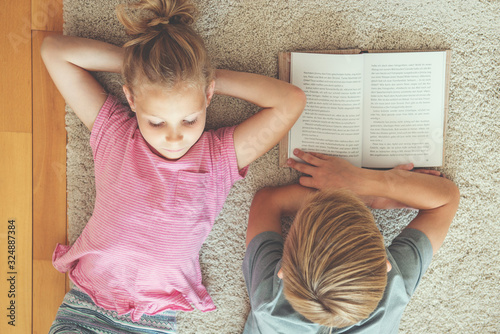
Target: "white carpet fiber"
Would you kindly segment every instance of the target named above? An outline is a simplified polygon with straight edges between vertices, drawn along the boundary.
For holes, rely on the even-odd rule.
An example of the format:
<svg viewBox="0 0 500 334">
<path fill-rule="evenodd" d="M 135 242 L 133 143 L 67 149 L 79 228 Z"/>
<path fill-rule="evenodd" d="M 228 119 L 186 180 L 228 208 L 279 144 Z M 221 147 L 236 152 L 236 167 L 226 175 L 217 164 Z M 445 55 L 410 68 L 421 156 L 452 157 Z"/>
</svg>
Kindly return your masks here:
<svg viewBox="0 0 500 334">
<path fill-rule="evenodd" d="M 253 72 L 276 77 L 278 51 L 354 48 L 381 49 L 452 49 L 449 112 L 444 173 L 457 183 L 461 192 L 461 203 L 456 217 L 443 246 L 437 254 L 404 314 L 400 326 L 400 333 L 500 333 L 500 279 L 499 234 L 500 153 L 500 2 L 496 0 L 365 0 L 351 1 L 329 0 L 195 0 L 200 12 L 196 28 L 204 38 L 210 53 L 219 68 Z M 195 312 L 178 314 L 179 333 L 241 333 L 249 308 L 248 300 L 241 269 L 248 211 L 253 194 L 264 186 L 290 183 L 297 180 L 297 173 L 278 168 L 277 147 L 251 165 L 248 177 L 235 185 L 211 233 L 204 244 L 200 258 L 204 281 L 217 307 L 216 311 L 207 313 Z M 70 241 L 75 241 L 92 213 L 94 198 L 93 162 L 88 139 L 90 134 L 69 109 L 67 116 L 68 140 L 68 208 Z M 90 0 L 64 0 L 65 34 L 100 39 L 120 46 L 127 38 L 114 13 L 114 8 L 120 1 Z M 210 107 L 207 128 L 215 128 L 239 123 L 258 110 L 251 105 L 231 98 L 216 97 Z M 412 212 L 396 211 L 388 214 L 375 212 L 388 243 L 408 223 Z M 121 96 L 121 83 L 119 75 L 97 74 L 98 79 L 110 91 Z M 402 217 L 395 226 L 394 217 Z"/>
</svg>

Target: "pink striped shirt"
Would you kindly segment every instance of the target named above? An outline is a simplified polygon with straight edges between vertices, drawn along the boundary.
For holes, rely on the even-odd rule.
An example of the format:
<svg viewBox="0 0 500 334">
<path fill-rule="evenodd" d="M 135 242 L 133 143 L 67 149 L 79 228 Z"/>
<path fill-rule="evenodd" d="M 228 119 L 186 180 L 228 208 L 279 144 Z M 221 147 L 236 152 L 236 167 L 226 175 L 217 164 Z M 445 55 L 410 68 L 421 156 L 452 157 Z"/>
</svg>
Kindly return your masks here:
<svg viewBox="0 0 500 334">
<path fill-rule="evenodd" d="M 72 246 L 57 245 L 53 255 L 53 266 L 61 272 L 69 271 L 69 276 L 74 283 L 91 297 L 98 306 L 123 314 L 131 312 L 132 319 L 137 322 L 143 313 L 151 315 L 167 310 L 192 311 L 194 306 L 202 311 L 214 310 L 215 306 L 202 283 L 199 261 L 199 251 L 227 197 L 232 184 L 246 175 L 246 168 L 238 172 L 233 140 L 234 127 L 204 132 L 198 141 L 183 157 L 176 161 L 170 161 L 153 153 L 141 135 L 135 117 L 131 117 L 129 108 L 110 95 L 101 109 L 93 127 L 90 141 L 95 162 L 96 201 L 93 214 L 80 236 Z"/>
</svg>

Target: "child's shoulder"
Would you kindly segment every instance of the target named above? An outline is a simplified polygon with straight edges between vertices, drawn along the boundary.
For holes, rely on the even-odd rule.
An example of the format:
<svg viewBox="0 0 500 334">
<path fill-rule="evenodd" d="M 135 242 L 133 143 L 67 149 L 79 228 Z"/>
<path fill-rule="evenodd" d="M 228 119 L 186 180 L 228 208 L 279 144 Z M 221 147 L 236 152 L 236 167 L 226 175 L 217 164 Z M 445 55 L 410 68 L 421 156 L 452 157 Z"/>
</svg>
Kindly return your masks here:
<svg viewBox="0 0 500 334">
<path fill-rule="evenodd" d="M 205 131 L 202 136 L 204 142 L 208 147 L 211 152 L 219 154 L 227 150 L 234 151 L 234 131 L 236 126 L 229 126 L 216 129 L 210 129 Z M 202 143 L 202 140 L 198 141 Z"/>
<path fill-rule="evenodd" d="M 120 113 L 125 113 L 125 115 L 129 118 L 133 116 L 133 113 L 128 105 L 124 103 L 116 96 L 112 94 L 108 94 L 108 95 L 104 103 L 99 112 L 99 114 L 103 113 L 104 114 L 108 114 L 110 115 Z"/>
<path fill-rule="evenodd" d="M 98 115 L 94 123 L 94 127 L 97 125 L 98 128 L 111 120 L 116 121 L 119 119 L 129 119 L 135 117 L 129 106 L 121 101 L 116 95 L 108 94 L 107 98 L 99 111 Z"/>
<path fill-rule="evenodd" d="M 237 125 L 235 125 L 233 126 L 222 127 L 215 129 L 210 129 L 205 131 L 206 134 L 213 137 L 219 138 L 223 138 L 229 136 L 233 137 L 234 131 Z"/>
<path fill-rule="evenodd" d="M 120 136 L 124 136 L 126 132 L 134 132 L 137 127 L 136 119 L 129 106 L 121 102 L 119 98 L 109 93 L 97 116 L 92 127 L 90 141 L 92 147 L 96 148 L 98 143 L 103 141 L 105 137 L 111 140 L 111 137 Z"/>
</svg>

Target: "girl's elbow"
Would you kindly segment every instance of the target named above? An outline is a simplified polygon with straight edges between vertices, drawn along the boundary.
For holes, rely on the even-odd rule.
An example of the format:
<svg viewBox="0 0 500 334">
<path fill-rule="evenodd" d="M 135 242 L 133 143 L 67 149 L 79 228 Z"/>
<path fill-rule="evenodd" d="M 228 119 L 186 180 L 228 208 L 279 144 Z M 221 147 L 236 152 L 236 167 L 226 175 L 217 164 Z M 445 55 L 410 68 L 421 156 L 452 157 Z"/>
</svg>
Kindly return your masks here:
<svg viewBox="0 0 500 334">
<path fill-rule="evenodd" d="M 450 202 L 454 203 L 457 209 L 460 201 L 460 191 L 458 187 L 455 183 L 452 183 L 450 193 L 450 198 L 451 198 Z"/>
<path fill-rule="evenodd" d="M 302 89 L 293 85 L 289 85 L 289 91 L 283 98 L 282 110 L 291 117 L 290 119 L 291 121 L 290 128 L 300 116 L 304 110 L 306 103 L 306 96 Z"/>
<path fill-rule="evenodd" d="M 301 114 L 306 105 L 307 99 L 305 94 L 303 90 L 300 88 L 296 86 L 292 86 L 293 91 L 292 94 L 294 103 L 296 106 L 299 111 L 300 109 L 300 112 Z"/>
<path fill-rule="evenodd" d="M 44 39 L 41 45 L 40 52 L 43 60 L 45 61 L 52 56 L 55 50 L 57 50 L 58 39 L 57 35 L 49 35 L 44 38 Z"/>
<path fill-rule="evenodd" d="M 45 37 L 42 43 L 40 51 L 43 60 L 46 61 L 54 59 L 62 59 L 67 51 L 69 46 L 70 39 L 68 36 L 56 34 L 52 34 Z"/>
</svg>

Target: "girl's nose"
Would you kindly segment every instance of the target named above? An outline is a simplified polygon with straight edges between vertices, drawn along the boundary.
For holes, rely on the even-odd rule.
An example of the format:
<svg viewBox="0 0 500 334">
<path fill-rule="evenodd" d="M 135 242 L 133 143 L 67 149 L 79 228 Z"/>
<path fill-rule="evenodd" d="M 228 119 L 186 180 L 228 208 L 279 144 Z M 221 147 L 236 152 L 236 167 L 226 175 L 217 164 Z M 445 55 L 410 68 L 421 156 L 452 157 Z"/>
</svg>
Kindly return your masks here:
<svg viewBox="0 0 500 334">
<path fill-rule="evenodd" d="M 177 142 L 182 140 L 183 138 L 183 136 L 181 132 L 176 129 L 173 129 L 171 128 L 167 130 L 166 136 L 166 140 L 169 142 Z"/>
</svg>

